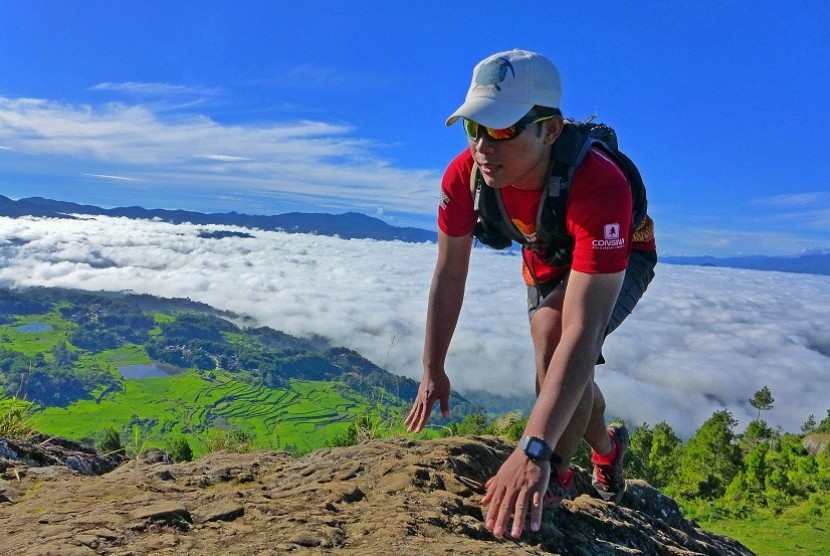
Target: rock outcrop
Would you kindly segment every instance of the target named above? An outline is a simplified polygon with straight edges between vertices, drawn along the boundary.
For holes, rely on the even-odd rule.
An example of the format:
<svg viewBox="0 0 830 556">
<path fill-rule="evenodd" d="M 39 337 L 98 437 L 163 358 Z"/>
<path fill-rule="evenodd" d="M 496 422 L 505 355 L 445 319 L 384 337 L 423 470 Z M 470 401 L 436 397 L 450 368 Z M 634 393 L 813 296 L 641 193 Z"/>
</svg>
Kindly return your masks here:
<svg viewBox="0 0 830 556">
<path fill-rule="evenodd" d="M 736 541 L 701 530 L 683 518 L 677 505 L 644 482 L 632 480 L 619 506 L 596 498 L 587 475 L 578 471 L 574 499 L 546 512 L 540 533 L 526 533 L 520 540 L 496 539 L 484 528 L 482 506 L 483 484 L 512 450 L 512 444 L 490 437 L 418 441 L 400 440 L 372 441 L 351 447 L 324 449 L 299 458 L 281 452 L 213 453 L 193 462 L 171 464 L 159 453 L 127 462 L 100 476 L 89 476 L 52 460 L 42 467 L 35 460 L 11 462 L 9 454 L 0 455 L 0 544 L 2 554 L 29 555 L 221 555 L 335 554 L 352 555 L 534 555 L 551 554 L 574 555 L 749 555 L 753 553 Z"/>
<path fill-rule="evenodd" d="M 812 434 L 805 437 L 803 441 L 803 446 L 807 452 L 815 456 L 827 450 L 830 445 L 830 434 Z"/>
</svg>

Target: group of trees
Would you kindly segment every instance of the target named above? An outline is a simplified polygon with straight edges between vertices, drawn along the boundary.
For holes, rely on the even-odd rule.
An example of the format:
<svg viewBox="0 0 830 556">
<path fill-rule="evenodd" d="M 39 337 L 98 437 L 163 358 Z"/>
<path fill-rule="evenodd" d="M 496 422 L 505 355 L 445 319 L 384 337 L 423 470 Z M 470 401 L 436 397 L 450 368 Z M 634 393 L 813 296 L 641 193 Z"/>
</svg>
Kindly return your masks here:
<svg viewBox="0 0 830 556">
<path fill-rule="evenodd" d="M 830 456 L 827 449 L 816 455 L 808 453 L 803 443 L 806 433 L 830 435 L 830 409 L 826 418 L 816 425 L 802 427 L 802 434 L 785 433 L 771 429 L 761 418 L 750 422 L 742 434 L 734 433 L 737 423 L 726 409 L 714 413 L 684 444 L 665 422 L 651 428 L 645 425 L 636 428 L 632 435 L 627 467 L 630 476 L 642 478 L 681 502 L 688 512 L 716 517 L 722 514 L 745 516 L 758 506 L 779 510 L 802 501 L 810 501 L 812 511 L 820 512 L 830 488 Z"/>
<path fill-rule="evenodd" d="M 109 371 L 94 364 L 76 369 L 77 354 L 68 349 L 64 343 L 59 343 L 48 353 L 49 357 L 42 353 L 38 353 L 32 356 L 23 355 L 15 351 L 0 347 L 0 388 L 9 395 L 15 395 L 23 399 L 46 405 L 62 406 L 87 396 L 96 388 L 117 386 L 117 378 Z"/>
</svg>

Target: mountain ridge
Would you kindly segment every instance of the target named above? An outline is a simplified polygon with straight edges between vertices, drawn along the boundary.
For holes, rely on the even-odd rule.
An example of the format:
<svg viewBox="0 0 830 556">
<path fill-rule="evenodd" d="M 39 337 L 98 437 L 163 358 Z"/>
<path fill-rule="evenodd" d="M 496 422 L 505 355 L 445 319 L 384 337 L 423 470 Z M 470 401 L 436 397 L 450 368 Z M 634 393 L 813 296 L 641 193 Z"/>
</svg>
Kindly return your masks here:
<svg viewBox="0 0 830 556">
<path fill-rule="evenodd" d="M 777 256 L 753 255 L 730 257 L 696 256 L 661 256 L 660 261 L 669 264 L 719 267 L 724 268 L 735 268 L 751 270 L 772 271 L 808 274 L 830 275 L 830 251 L 826 252 L 813 252 L 790 256 Z"/>
<path fill-rule="evenodd" d="M 24 198 L 16 201 L 0 195 L 0 216 L 18 217 L 27 216 L 62 218 L 73 218 L 73 214 L 110 216 L 146 220 L 157 220 L 177 224 L 181 223 L 226 225 L 292 233 L 306 233 L 335 236 L 345 239 L 374 239 L 388 241 L 396 240 L 415 243 L 436 241 L 437 233 L 414 227 L 395 227 L 379 219 L 358 212 L 348 212 L 341 214 L 292 212 L 274 215 L 251 215 L 234 212 L 220 213 L 206 213 L 176 209 L 147 209 L 139 206 L 119 207 L 110 209 L 64 201 L 59 201 L 37 197 Z"/>
<path fill-rule="evenodd" d="M 16 218 L 26 216 L 61 218 L 73 218 L 73 214 L 113 216 L 147 220 L 157 220 L 177 224 L 183 223 L 223 225 L 290 233 L 306 233 L 340 237 L 344 239 L 374 239 L 384 241 L 397 240 L 410 243 L 437 242 L 437 232 L 415 227 L 396 227 L 380 219 L 356 212 L 348 212 L 340 214 L 291 212 L 271 215 L 249 215 L 233 211 L 224 213 L 206 213 L 176 209 L 148 209 L 138 206 L 120 207 L 106 209 L 92 205 L 35 197 L 23 198 L 16 201 L 0 195 L 0 215 Z M 787 256 L 754 255 L 722 257 L 706 256 L 659 256 L 659 262 L 667 264 L 703 266 L 825 275 L 830 275 L 830 250 Z M 215 238 L 240 232 L 211 232 Z"/>
</svg>

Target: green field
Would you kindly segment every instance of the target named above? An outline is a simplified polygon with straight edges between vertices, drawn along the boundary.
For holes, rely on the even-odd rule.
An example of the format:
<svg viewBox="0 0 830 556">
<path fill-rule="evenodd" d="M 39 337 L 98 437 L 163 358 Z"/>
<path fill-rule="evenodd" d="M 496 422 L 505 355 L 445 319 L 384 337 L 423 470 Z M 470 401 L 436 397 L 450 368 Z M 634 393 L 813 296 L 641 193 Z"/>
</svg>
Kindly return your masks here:
<svg viewBox="0 0 830 556">
<path fill-rule="evenodd" d="M 46 314 L 37 315 L 19 316 L 12 324 L 0 326 L 0 340 L 20 353 L 30 356 L 47 352 L 60 342 L 66 342 L 69 333 L 73 328 L 72 323 L 66 322 L 56 310 Z M 26 326 L 44 326 L 49 328 L 48 330 L 28 331 L 18 329 Z"/>
<path fill-rule="evenodd" d="M 111 427 L 120 430 L 138 428 L 142 442 L 146 442 L 146 447 L 162 447 L 172 438 L 185 436 L 197 456 L 205 453 L 209 436 L 222 431 L 242 430 L 254 436 L 253 446 L 258 448 L 287 449 L 304 452 L 324 446 L 340 434 L 362 413 L 368 409 L 366 403 L 348 399 L 339 393 L 336 384 L 327 382 L 293 381 L 289 388 L 279 390 L 248 385 L 222 373 L 213 373 L 214 378 L 208 380 L 194 371 L 167 378 L 149 378 L 123 381 L 124 391 L 104 394 L 100 399 L 78 401 L 65 408 L 49 407 L 33 413 L 32 425 L 43 433 L 72 439 L 96 439 L 103 430 Z"/>
<path fill-rule="evenodd" d="M 68 308 L 82 314 L 98 310 L 98 315 L 83 322 L 89 323 L 107 317 L 108 313 L 94 306 L 100 301 L 94 298 L 84 303 L 61 301 L 51 304 L 50 310 L 24 315 L 9 315 L 0 326 L 0 347 L 39 363 L 28 363 L 28 374 L 32 374 L 33 365 L 44 366 L 55 376 L 60 373 L 58 357 L 71 358 L 71 373 L 99 384 L 82 396 L 75 395 L 68 403 L 33 404 L 27 414 L 32 426 L 42 433 L 96 444 L 108 428 L 119 432 L 126 448 L 135 442 L 143 449 L 153 447 L 164 448 L 172 440 L 185 437 L 197 458 L 207 452 L 211 438 L 240 432 L 251 441 L 252 448 L 283 449 L 304 453 L 330 444 L 361 417 L 371 413 L 387 415 L 400 402 L 381 389 L 369 388 L 359 393 L 335 378 L 324 380 L 301 377 L 303 370 L 295 365 L 279 382 L 279 387 L 270 387 L 251 379 L 245 369 L 233 372 L 218 368 L 209 371 L 181 368 L 154 360 L 145 346 L 123 340 L 115 347 L 103 349 L 80 349 L 71 342 L 81 325 L 63 315 L 60 310 Z M 279 347 L 270 350 L 238 328 L 224 332 L 223 344 L 231 351 L 260 350 L 262 360 L 277 361 L 304 353 L 296 348 L 284 356 Z M 161 327 L 178 321 L 179 314 L 151 311 L 145 321 L 149 338 L 163 334 Z M 121 378 L 119 370 L 136 365 L 144 365 L 168 372 L 169 376 L 154 378 Z M 10 380 L 0 392 L 0 407 L 4 396 L 17 396 L 16 383 Z M 13 362 L 7 359 L 5 373 Z"/>
<path fill-rule="evenodd" d="M 777 514 L 762 511 L 752 518 L 731 520 L 699 521 L 699 525 L 707 530 L 736 539 L 759 556 L 825 556 L 830 554 L 830 514 L 817 515 L 809 511 L 807 502 Z"/>
<path fill-rule="evenodd" d="M 252 435 L 254 448 L 289 449 L 304 452 L 324 446 L 341 433 L 361 414 L 369 409 L 367 403 L 344 397 L 334 382 L 293 381 L 286 390 L 252 386 L 234 379 L 226 373 L 215 372 L 210 380 L 193 371 L 170 377 L 124 380 L 124 391 L 107 393 L 96 399 L 78 401 L 65 408 L 49 407 L 32 414 L 32 425 L 45 434 L 75 439 L 94 439 L 105 429 L 112 427 L 118 430 L 138 428 L 143 442 L 150 446 L 163 447 L 170 438 L 184 436 L 197 455 L 204 453 L 208 436 L 219 431 L 244 430 Z"/>
</svg>

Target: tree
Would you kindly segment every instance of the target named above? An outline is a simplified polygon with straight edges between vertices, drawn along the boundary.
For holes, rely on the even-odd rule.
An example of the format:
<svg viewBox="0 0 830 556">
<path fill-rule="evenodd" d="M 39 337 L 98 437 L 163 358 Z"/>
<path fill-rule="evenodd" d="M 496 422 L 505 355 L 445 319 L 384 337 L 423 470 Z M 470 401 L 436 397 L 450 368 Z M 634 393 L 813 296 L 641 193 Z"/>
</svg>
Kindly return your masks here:
<svg viewBox="0 0 830 556">
<path fill-rule="evenodd" d="M 830 409 L 828 409 L 826 418 L 821 421 L 816 428 L 814 432 L 817 433 L 830 433 Z"/>
<path fill-rule="evenodd" d="M 740 443 L 744 456 L 753 450 L 756 445 L 760 443 L 768 443 L 774 439 L 775 435 L 775 431 L 769 427 L 767 423 L 763 420 L 758 419 L 750 422 L 740 439 Z"/>
<path fill-rule="evenodd" d="M 458 436 L 472 436 L 486 434 L 488 433 L 489 419 L 481 407 L 476 411 L 465 416 L 459 424 L 455 432 Z"/>
<path fill-rule="evenodd" d="M 670 484 L 678 473 L 678 460 L 683 449 L 682 441 L 667 422 L 663 421 L 655 426 L 652 432 L 652 443 L 649 455 L 649 464 L 654 474 L 654 485 L 660 487 Z"/>
<path fill-rule="evenodd" d="M 801 430 L 803 434 L 807 435 L 811 434 L 816 431 L 817 425 L 815 417 L 812 413 L 801 427 Z"/>
<path fill-rule="evenodd" d="M 634 429 L 631 435 L 629 454 L 626 459 L 627 472 L 633 478 L 641 478 L 657 488 L 663 488 L 670 484 L 677 473 L 678 460 L 682 449 L 682 441 L 664 420 L 651 429 L 645 424 Z"/>
<path fill-rule="evenodd" d="M 625 461 L 626 473 L 631 478 L 639 478 L 655 486 L 654 477 L 649 465 L 649 455 L 653 442 L 653 434 L 651 429 L 646 422 L 642 425 L 635 428 L 631 433 L 628 451 Z"/>
<path fill-rule="evenodd" d="M 769 388 L 765 385 L 761 390 L 757 391 L 752 398 L 749 399 L 749 403 L 758 410 L 758 415 L 757 419 L 760 420 L 760 415 L 761 411 L 773 409 L 774 399 Z"/>
<path fill-rule="evenodd" d="M 678 495 L 688 499 L 699 498 L 714 500 L 721 497 L 740 469 L 741 465 L 741 453 L 739 447 L 734 443 L 735 437 L 733 429 L 737 424 L 728 410 L 721 410 L 714 413 L 689 440 L 683 451 L 677 466 L 677 477 L 673 485 L 677 487 Z"/>
</svg>

